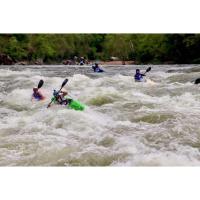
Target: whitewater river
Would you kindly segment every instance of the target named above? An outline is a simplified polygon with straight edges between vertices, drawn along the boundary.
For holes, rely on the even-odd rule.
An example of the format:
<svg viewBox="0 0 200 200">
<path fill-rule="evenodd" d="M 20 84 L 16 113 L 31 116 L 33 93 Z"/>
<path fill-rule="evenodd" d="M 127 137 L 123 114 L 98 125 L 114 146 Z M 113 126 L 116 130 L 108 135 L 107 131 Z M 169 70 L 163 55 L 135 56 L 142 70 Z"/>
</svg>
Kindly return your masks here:
<svg viewBox="0 0 200 200">
<path fill-rule="evenodd" d="M 140 68 L 143 72 L 148 66 L 104 66 L 106 73 L 94 74 L 89 66 L 73 66 L 54 65 L 50 66 L 0 66 L 0 166 L 187 166 L 200 165 L 200 86 L 195 85 L 191 82 L 200 76 L 200 65 L 160 65 L 153 66 L 151 71 L 146 76 L 151 80 L 144 83 L 135 83 L 133 77 L 136 68 Z M 86 111 L 75 111 L 62 106 L 56 105 L 48 109 L 46 107 L 52 95 L 53 89 L 59 89 L 65 77 L 70 79 L 65 87 L 73 98 L 87 105 Z M 45 82 L 41 89 L 47 98 L 42 102 L 31 102 L 32 88 L 36 86 L 41 78 Z"/>
</svg>

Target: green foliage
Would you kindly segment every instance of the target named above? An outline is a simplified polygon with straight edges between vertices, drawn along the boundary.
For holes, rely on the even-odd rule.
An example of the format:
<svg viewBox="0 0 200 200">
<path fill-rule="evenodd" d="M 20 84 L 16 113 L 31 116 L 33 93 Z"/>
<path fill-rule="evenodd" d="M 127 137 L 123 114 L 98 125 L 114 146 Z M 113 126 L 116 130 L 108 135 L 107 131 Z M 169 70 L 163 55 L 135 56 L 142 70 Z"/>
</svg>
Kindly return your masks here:
<svg viewBox="0 0 200 200">
<path fill-rule="evenodd" d="M 6 44 L 5 49 L 5 53 L 9 55 L 11 57 L 16 60 L 21 60 L 27 57 L 27 52 L 25 48 L 26 48 L 24 42 L 20 43 L 15 36 L 11 36 L 13 37 L 10 37 Z"/>
<path fill-rule="evenodd" d="M 132 49 L 131 50 L 130 43 L 130 35 L 126 34 L 108 34 L 104 42 L 105 52 L 106 54 L 111 56 L 120 58 L 122 60 L 128 60 L 129 58 L 130 53 Z"/>
<path fill-rule="evenodd" d="M 200 63 L 200 34 L 0 34 L 0 53 L 5 53 L 17 61 L 26 60 L 32 62 L 38 59 L 42 59 L 46 63 L 59 63 L 66 59 L 73 59 L 75 56 L 80 57 L 84 57 L 90 60 L 108 60 L 112 57 L 117 57 L 122 60 L 134 60 L 138 63 L 163 63 L 167 62 L 174 63 Z"/>
</svg>

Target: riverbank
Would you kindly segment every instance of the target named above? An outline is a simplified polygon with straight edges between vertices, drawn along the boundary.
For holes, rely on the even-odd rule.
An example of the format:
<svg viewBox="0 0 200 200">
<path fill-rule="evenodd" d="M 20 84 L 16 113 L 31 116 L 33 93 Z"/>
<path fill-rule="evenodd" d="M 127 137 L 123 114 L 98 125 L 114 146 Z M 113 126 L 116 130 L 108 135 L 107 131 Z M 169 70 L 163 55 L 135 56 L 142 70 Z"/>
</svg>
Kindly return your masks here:
<svg viewBox="0 0 200 200">
<path fill-rule="evenodd" d="M 66 61 L 61 62 L 45 63 L 40 60 L 38 60 L 34 62 L 24 61 L 15 62 L 11 61 L 7 62 L 2 62 L 0 65 L 79 65 L 79 63 L 77 62 L 70 61 L 66 62 Z M 124 61 L 118 60 L 120 61 L 97 61 L 99 62 L 95 61 L 89 61 L 84 65 L 91 65 L 95 63 L 96 62 L 100 65 L 129 65 L 138 64 L 134 61 Z"/>
<path fill-rule="evenodd" d="M 123 61 L 119 60 L 121 61 L 100 61 L 100 64 L 103 65 L 132 65 L 137 63 L 134 61 Z"/>
</svg>

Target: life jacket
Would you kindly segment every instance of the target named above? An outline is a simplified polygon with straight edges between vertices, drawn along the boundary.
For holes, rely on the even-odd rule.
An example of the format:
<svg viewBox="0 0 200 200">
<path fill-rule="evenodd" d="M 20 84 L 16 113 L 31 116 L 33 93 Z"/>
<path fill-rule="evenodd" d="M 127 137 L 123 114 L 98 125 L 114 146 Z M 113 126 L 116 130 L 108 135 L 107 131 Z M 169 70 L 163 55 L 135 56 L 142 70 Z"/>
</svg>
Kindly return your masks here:
<svg viewBox="0 0 200 200">
<path fill-rule="evenodd" d="M 95 69 L 95 72 L 99 72 L 100 70 L 99 66 L 98 68 L 97 66 Z"/>
<path fill-rule="evenodd" d="M 143 76 L 139 73 L 136 73 L 135 76 L 135 80 L 138 81 L 142 81 L 143 80 Z"/>
<path fill-rule="evenodd" d="M 52 99 L 51 99 L 55 104 L 56 102 L 62 105 L 66 105 L 70 103 L 71 103 L 72 99 L 70 99 L 66 97 L 62 97 L 58 92 L 54 90 Z"/>
<path fill-rule="evenodd" d="M 62 104 L 63 99 L 62 98 L 58 91 L 54 90 L 52 100 L 54 103 L 56 102 L 60 104 Z"/>
<path fill-rule="evenodd" d="M 96 72 L 102 72 L 104 71 L 97 66 L 92 66 L 92 67 L 95 73 Z"/>
<path fill-rule="evenodd" d="M 40 100 L 42 100 L 42 96 L 37 92 L 38 93 L 33 93 L 33 95 L 32 95 L 35 99 Z"/>
<path fill-rule="evenodd" d="M 80 61 L 80 65 L 84 65 L 84 61 L 82 61 L 84 60 Z"/>
</svg>

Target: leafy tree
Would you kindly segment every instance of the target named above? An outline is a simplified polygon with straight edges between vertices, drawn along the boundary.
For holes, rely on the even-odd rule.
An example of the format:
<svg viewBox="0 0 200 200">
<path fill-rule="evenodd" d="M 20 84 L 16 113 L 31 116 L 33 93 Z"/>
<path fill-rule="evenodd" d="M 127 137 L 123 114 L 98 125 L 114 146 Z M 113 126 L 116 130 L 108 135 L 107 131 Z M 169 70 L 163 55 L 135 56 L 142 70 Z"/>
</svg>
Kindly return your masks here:
<svg viewBox="0 0 200 200">
<path fill-rule="evenodd" d="M 0 34 L 0 53 L 5 53 L 17 61 L 24 60 L 31 62 L 41 58 L 46 63 L 61 62 L 66 59 L 71 59 L 75 56 L 80 57 L 84 57 L 93 60 L 99 59 L 102 60 L 109 60 L 111 56 L 117 57 L 122 60 L 134 60 L 139 63 L 163 63 L 167 62 L 180 63 L 200 63 L 200 34 Z"/>
</svg>

